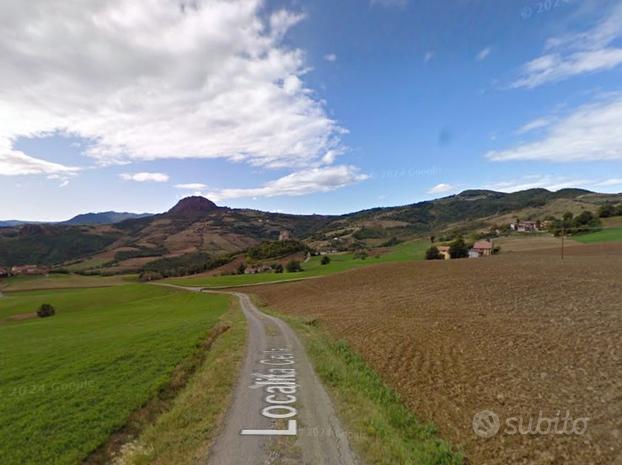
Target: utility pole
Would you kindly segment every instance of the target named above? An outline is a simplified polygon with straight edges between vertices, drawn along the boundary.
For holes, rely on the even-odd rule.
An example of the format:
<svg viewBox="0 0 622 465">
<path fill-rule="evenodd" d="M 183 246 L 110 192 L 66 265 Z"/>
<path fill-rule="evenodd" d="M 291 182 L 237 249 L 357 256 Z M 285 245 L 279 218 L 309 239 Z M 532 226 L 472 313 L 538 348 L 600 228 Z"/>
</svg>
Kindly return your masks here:
<svg viewBox="0 0 622 465">
<path fill-rule="evenodd" d="M 561 258 L 563 261 L 564 257 L 564 249 L 565 231 L 565 225 L 562 225 L 562 229 L 561 248 Z"/>
</svg>

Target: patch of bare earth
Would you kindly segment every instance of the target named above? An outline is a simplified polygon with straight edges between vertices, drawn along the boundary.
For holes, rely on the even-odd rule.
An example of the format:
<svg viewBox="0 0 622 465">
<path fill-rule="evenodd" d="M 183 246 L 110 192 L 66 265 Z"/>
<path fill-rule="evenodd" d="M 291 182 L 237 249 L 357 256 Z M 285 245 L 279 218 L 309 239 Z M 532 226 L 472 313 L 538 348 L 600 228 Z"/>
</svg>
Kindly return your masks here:
<svg viewBox="0 0 622 465">
<path fill-rule="evenodd" d="M 252 289 L 265 304 L 285 313 L 315 318 L 337 338 L 344 338 L 373 366 L 419 416 L 438 424 L 441 435 L 463 449 L 470 462 L 480 464 L 588 464 L 609 465 L 622 463 L 622 244 L 568 248 L 566 260 L 560 260 L 556 249 L 480 259 L 387 264 L 311 280 Z M 549 423 L 542 422 L 539 429 L 549 434 L 512 434 L 505 421 L 513 417 L 521 420 L 524 432 L 540 418 L 558 419 L 556 430 L 561 431 L 567 411 L 572 419 L 588 418 L 585 434 L 554 434 Z M 488 439 L 475 435 L 472 424 L 475 413 L 488 409 L 500 416 L 500 432 Z"/>
</svg>

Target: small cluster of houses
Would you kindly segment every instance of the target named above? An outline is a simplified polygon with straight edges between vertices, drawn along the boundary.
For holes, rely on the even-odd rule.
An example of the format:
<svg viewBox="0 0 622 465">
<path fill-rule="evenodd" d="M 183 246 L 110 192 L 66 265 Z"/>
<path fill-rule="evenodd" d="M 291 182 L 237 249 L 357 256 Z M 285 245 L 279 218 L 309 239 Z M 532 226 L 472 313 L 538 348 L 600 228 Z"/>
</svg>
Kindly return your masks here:
<svg viewBox="0 0 622 465">
<path fill-rule="evenodd" d="M 540 232 L 542 226 L 539 221 L 533 222 L 535 221 L 518 221 L 510 224 L 510 230 L 517 232 Z"/>
<path fill-rule="evenodd" d="M 45 275 L 49 273 L 50 268 L 37 265 L 19 265 L 21 266 L 4 267 L 0 267 L 0 278 L 19 275 Z"/>
<path fill-rule="evenodd" d="M 485 240 L 480 240 L 475 242 L 469 252 L 468 258 L 478 258 L 484 256 L 489 256 L 493 254 L 494 246 L 493 241 Z M 439 253 L 442 255 L 445 260 L 451 259 L 449 251 L 451 246 L 438 246 Z"/>
<path fill-rule="evenodd" d="M 247 266 L 244 270 L 244 274 L 250 274 L 267 273 L 272 271 L 272 267 L 264 264 L 265 265 Z"/>
</svg>

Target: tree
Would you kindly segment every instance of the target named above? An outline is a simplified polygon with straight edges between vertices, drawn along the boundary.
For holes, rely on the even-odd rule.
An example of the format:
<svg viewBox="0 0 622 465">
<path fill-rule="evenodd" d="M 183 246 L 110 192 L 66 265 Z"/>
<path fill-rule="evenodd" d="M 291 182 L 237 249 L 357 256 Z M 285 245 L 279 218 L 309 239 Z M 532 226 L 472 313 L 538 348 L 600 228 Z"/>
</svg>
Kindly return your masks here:
<svg viewBox="0 0 622 465">
<path fill-rule="evenodd" d="M 368 256 L 368 255 L 367 251 L 363 250 L 356 250 L 353 255 L 353 259 L 360 259 L 365 260 Z"/>
<path fill-rule="evenodd" d="M 326 255 L 324 255 L 321 260 L 321 265 L 328 265 L 331 261 L 330 257 Z"/>
<path fill-rule="evenodd" d="M 459 238 L 450 244 L 449 254 L 452 259 L 464 258 L 468 257 L 469 250 L 465 242 L 462 238 Z"/>
<path fill-rule="evenodd" d="M 292 260 L 287 263 L 286 268 L 287 272 L 293 273 L 294 272 L 298 272 L 302 271 L 301 265 L 299 261 L 295 260 Z"/>
<path fill-rule="evenodd" d="M 237 274 L 244 274 L 246 269 L 246 264 L 242 263 L 241 262 L 237 269 Z"/>
<path fill-rule="evenodd" d="M 273 266 L 273 268 L 275 273 L 283 273 L 284 269 L 283 265 L 279 263 L 278 263 Z"/>
<path fill-rule="evenodd" d="M 443 259 L 443 257 L 440 253 L 438 248 L 435 246 L 433 246 L 428 249 L 427 250 L 425 256 L 426 260 L 434 260 Z"/>
<path fill-rule="evenodd" d="M 42 318 L 47 317 L 53 316 L 55 315 L 55 311 L 54 307 L 50 304 L 42 304 L 38 310 L 37 312 L 37 316 Z"/>
<path fill-rule="evenodd" d="M 607 218 L 616 215 L 617 211 L 616 207 L 611 203 L 607 203 L 603 205 L 598 209 L 598 216 L 601 218 Z"/>
</svg>

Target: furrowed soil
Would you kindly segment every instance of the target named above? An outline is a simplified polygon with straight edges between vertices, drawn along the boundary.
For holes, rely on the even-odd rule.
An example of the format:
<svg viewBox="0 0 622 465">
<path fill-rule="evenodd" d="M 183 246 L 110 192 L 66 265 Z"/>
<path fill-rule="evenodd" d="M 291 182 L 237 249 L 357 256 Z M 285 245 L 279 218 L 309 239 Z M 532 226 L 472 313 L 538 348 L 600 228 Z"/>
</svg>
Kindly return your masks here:
<svg viewBox="0 0 622 465">
<path fill-rule="evenodd" d="M 345 339 L 403 398 L 406 403 L 421 419 L 436 423 L 442 436 L 463 450 L 470 464 L 622 464 L 622 243 L 568 247 L 564 261 L 559 258 L 559 249 L 510 254 L 487 258 L 380 265 L 314 280 L 253 288 L 260 301 L 281 312 L 316 320 L 337 339 Z M 500 418 L 500 431 L 490 439 L 475 435 L 473 428 L 473 415 L 484 410 L 494 411 Z M 514 433 L 507 421 L 527 434 Z M 552 431 L 574 431 L 579 434 L 556 434 Z M 542 419 L 539 434 L 536 430 L 538 418 Z"/>
</svg>

